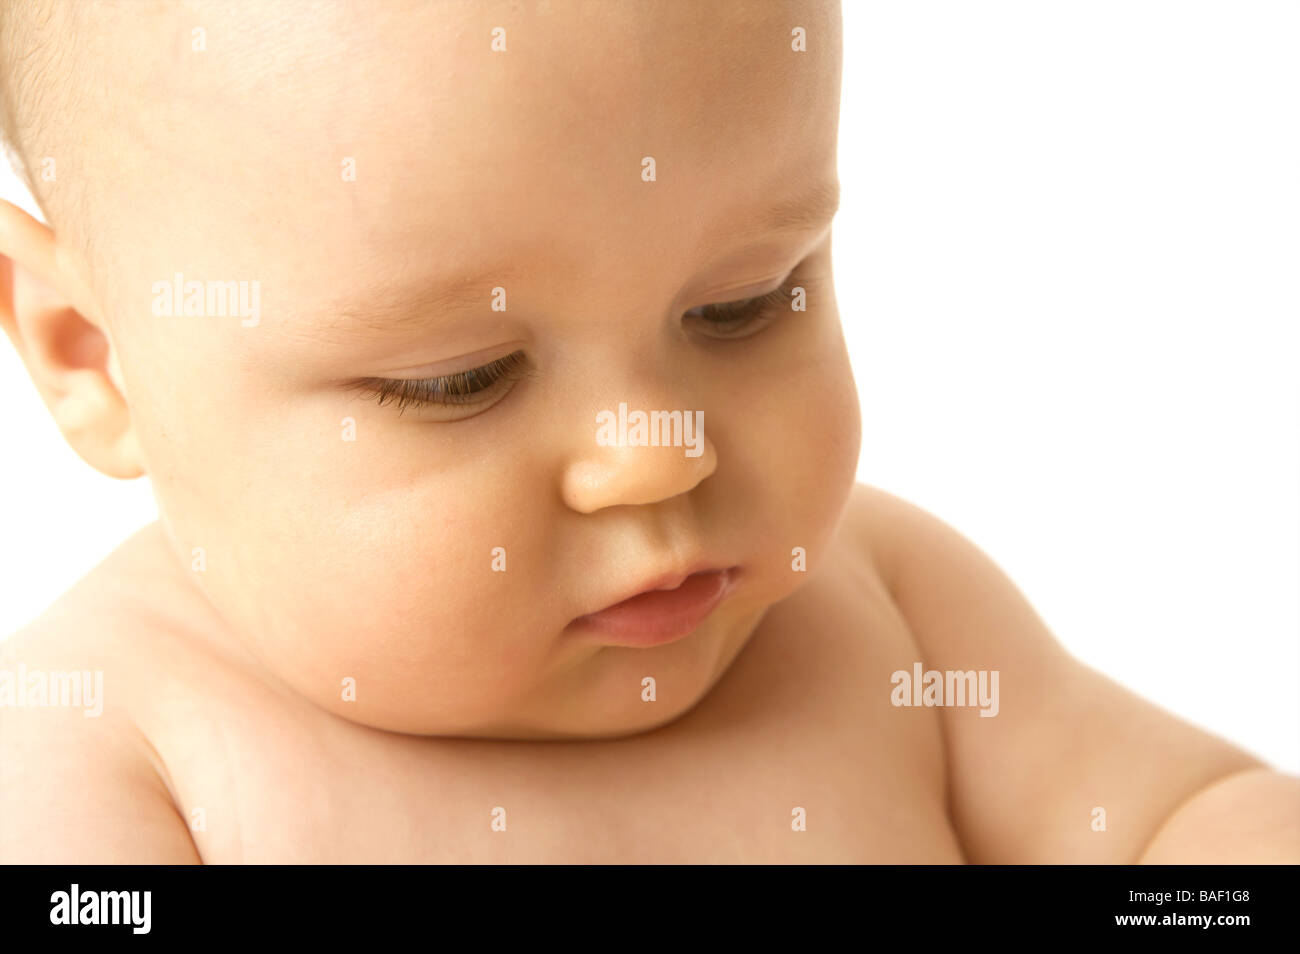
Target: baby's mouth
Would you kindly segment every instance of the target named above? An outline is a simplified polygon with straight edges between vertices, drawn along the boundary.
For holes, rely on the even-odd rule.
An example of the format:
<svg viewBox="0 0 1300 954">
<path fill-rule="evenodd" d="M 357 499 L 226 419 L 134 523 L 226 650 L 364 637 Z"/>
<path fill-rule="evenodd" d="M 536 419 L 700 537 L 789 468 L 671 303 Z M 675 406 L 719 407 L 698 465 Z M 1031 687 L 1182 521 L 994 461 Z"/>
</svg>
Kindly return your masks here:
<svg viewBox="0 0 1300 954">
<path fill-rule="evenodd" d="M 738 567 L 702 570 L 644 591 L 598 611 L 575 619 L 569 626 L 577 635 L 604 644 L 637 647 L 651 647 L 675 641 L 689 635 L 729 594 L 735 585 Z"/>
</svg>

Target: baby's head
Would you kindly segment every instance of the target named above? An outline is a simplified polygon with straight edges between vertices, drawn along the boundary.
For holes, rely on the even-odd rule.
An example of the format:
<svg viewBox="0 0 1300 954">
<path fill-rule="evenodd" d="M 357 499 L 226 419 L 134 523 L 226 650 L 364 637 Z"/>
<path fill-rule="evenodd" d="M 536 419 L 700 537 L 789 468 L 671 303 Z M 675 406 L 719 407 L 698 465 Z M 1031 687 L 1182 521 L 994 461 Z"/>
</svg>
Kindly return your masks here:
<svg viewBox="0 0 1300 954">
<path fill-rule="evenodd" d="M 859 413 L 833 293 L 829 226 L 834 209 L 840 60 L 839 7 L 823 3 L 568 2 L 78 3 L 6 6 L 3 30 L 8 125 L 49 227 L 0 202 L 0 314 L 67 439 L 90 464 L 115 477 L 150 476 L 175 562 L 271 674 L 319 706 L 358 723 L 404 732 L 523 738 L 604 737 L 667 723 L 700 700 L 743 646 L 767 608 L 796 590 L 823 557 L 852 486 L 859 448 Z M 729 569 L 730 593 L 692 634 L 636 648 L 578 618 L 698 568 Z M 684 412 L 638 432 L 636 411 Z M 643 678 L 655 679 L 656 702 L 643 702 Z"/>
</svg>

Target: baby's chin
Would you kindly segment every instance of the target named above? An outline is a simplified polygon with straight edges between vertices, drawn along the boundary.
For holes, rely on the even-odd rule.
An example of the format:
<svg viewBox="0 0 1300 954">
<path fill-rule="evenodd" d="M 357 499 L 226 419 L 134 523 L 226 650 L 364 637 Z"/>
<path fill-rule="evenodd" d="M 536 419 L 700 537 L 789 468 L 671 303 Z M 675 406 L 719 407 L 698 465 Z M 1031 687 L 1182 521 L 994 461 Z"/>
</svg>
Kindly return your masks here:
<svg viewBox="0 0 1300 954">
<path fill-rule="evenodd" d="M 317 659 L 310 671 L 289 666 L 286 660 L 261 659 L 269 672 L 302 700 L 354 726 L 416 736 L 532 741 L 617 739 L 652 731 L 676 721 L 707 697 L 752 636 L 768 606 L 745 602 L 717 614 L 680 641 L 651 649 L 586 646 L 549 666 L 544 674 L 514 670 L 479 671 L 449 680 L 445 672 L 416 677 L 396 659 L 372 658 L 363 672 L 345 665 L 323 667 Z M 332 673 L 350 668 L 358 674 L 336 678 Z M 455 694 L 433 687 L 458 685 Z"/>
</svg>

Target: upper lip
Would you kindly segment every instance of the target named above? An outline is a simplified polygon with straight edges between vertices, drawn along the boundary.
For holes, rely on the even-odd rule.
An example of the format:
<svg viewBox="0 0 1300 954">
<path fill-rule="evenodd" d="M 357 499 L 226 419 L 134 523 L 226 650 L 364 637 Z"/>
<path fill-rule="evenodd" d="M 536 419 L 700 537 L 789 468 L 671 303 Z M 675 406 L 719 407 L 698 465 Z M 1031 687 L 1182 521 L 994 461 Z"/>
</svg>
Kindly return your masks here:
<svg viewBox="0 0 1300 954">
<path fill-rule="evenodd" d="M 727 565 L 717 564 L 706 561 L 697 561 L 684 570 L 671 570 L 661 573 L 645 582 L 635 589 L 610 602 L 604 604 L 598 609 L 583 615 L 591 615 L 643 594 L 655 591 L 676 589 L 689 577 L 697 573 L 706 572 L 718 572 L 733 568 Z"/>
</svg>

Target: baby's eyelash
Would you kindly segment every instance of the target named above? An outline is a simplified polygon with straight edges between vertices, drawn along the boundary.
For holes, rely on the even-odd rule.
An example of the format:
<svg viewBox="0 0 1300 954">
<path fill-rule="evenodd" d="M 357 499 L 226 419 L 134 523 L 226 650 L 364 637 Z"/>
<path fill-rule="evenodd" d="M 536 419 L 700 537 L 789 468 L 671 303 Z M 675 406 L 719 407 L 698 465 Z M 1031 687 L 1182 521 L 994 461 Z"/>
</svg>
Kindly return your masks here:
<svg viewBox="0 0 1300 954">
<path fill-rule="evenodd" d="M 511 383 L 529 372 L 527 359 L 523 351 L 517 351 L 477 368 L 444 376 L 422 379 L 363 378 L 349 386 L 374 399 L 381 406 L 394 403 L 401 411 L 412 405 L 439 405 L 450 406 L 473 405 L 482 394 L 505 383 Z"/>
</svg>

